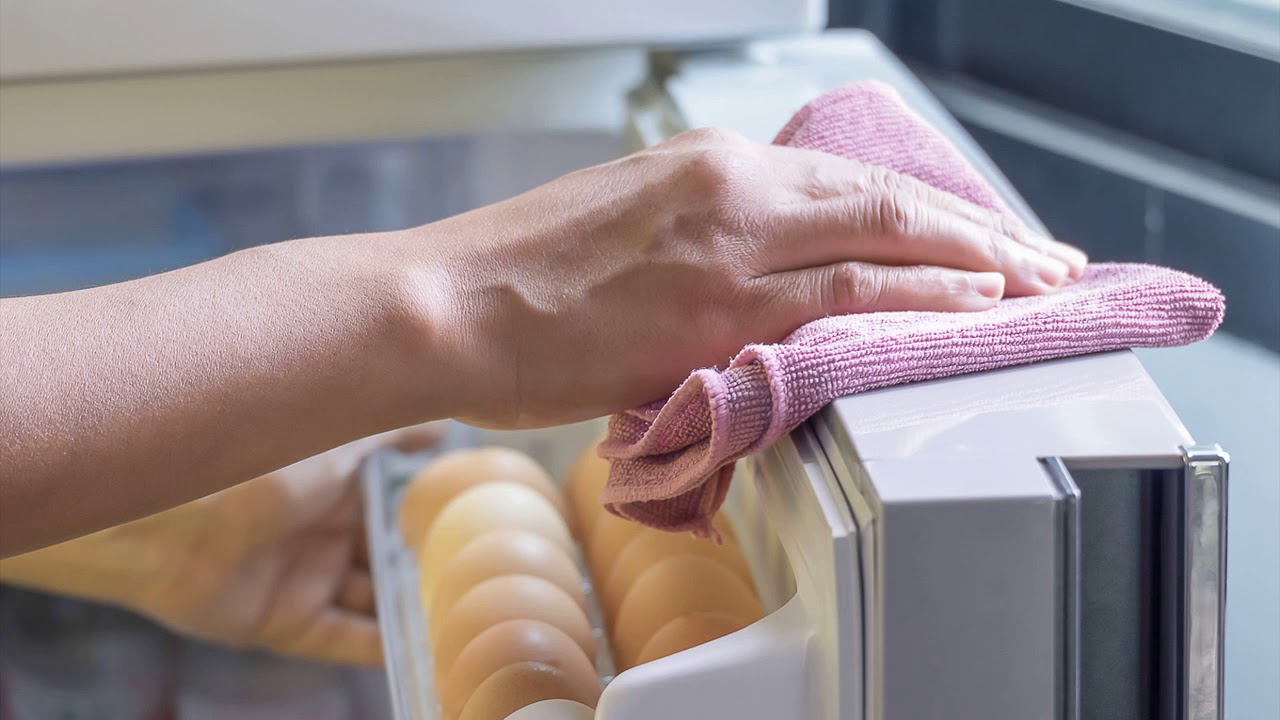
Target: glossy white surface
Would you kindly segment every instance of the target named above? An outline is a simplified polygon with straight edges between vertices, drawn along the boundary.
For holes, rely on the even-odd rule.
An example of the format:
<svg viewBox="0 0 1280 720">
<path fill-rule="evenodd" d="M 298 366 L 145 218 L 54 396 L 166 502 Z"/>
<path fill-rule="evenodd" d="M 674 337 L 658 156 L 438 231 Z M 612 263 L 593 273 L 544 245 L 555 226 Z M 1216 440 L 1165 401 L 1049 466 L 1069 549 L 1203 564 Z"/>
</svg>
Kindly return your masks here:
<svg viewBox="0 0 1280 720">
<path fill-rule="evenodd" d="M 783 718 L 838 720 L 819 711 L 830 698 L 811 687 L 814 662 L 808 655 L 814 632 L 813 621 L 799 596 L 777 611 L 740 630 L 717 639 L 624 671 L 607 684 L 596 711 L 597 720 L 776 720 Z"/>
<path fill-rule="evenodd" d="M 91 75 L 301 62 L 323 62 L 428 54 L 609 45 L 692 44 L 816 30 L 825 24 L 826 0 L 536 0 L 469 0 L 461 3 L 432 0 L 139 0 L 0 0 L 0 79 Z"/>
<path fill-rule="evenodd" d="M 1029 456 L 993 455 L 984 457 L 968 457 L 924 456 L 886 460 L 866 460 L 860 467 L 872 479 L 874 486 L 874 502 L 881 506 L 901 503 L 986 501 L 999 498 L 1004 500 L 1053 497 L 1057 491 L 1037 459 Z"/>
<path fill-rule="evenodd" d="M 865 661 L 873 674 L 869 682 L 879 695 L 872 718 L 927 720 L 976 720 L 1059 717 L 1060 649 L 1058 599 L 1063 588 L 1057 566 L 1062 550 L 1058 523 L 1062 494 L 1035 458 L 1010 454 L 985 457 L 919 457 L 862 463 L 855 470 L 873 490 L 866 499 L 875 509 L 875 611 L 866 634 L 874 638 Z"/>
<path fill-rule="evenodd" d="M 1116 459 L 1132 459 L 1152 468 L 1178 461 L 1180 445 L 1191 443 L 1191 437 L 1133 353 L 1124 351 L 1059 360 L 879 390 L 837 400 L 828 411 L 845 427 L 863 462 L 930 457 L 1060 457 L 1082 465 L 1093 459 L 1105 459 L 1108 466 L 1117 467 Z"/>
</svg>

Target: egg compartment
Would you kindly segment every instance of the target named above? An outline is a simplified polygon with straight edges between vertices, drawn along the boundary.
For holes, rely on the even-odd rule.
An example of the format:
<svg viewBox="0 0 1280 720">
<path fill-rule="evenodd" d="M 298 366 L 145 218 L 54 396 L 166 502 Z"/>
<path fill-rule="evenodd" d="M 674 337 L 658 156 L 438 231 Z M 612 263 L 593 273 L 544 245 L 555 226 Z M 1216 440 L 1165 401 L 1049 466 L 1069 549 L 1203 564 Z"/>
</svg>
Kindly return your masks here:
<svg viewBox="0 0 1280 720">
<path fill-rule="evenodd" d="M 837 583 L 849 581 L 846 571 L 832 568 L 847 563 L 849 550 L 832 541 L 847 535 L 853 525 L 839 491 L 813 472 L 814 465 L 778 454 L 796 455 L 796 447 L 789 438 L 755 458 L 741 462 L 724 509 L 748 563 L 765 616 L 756 623 L 712 641 L 626 670 L 615 676 L 600 603 L 581 546 L 575 558 L 584 581 L 590 623 L 597 643 L 597 670 L 605 686 L 594 717 L 606 720 L 651 720 L 658 718 L 761 720 L 827 716 L 814 706 L 831 704 L 812 693 L 815 687 L 831 686 L 840 694 L 834 655 L 850 654 L 848 632 L 837 630 L 841 611 L 860 615 L 861 609 L 835 600 Z M 600 436 L 598 423 L 536 431 L 494 432 L 454 425 L 440 448 L 410 456 L 388 450 L 369 458 L 363 469 L 371 560 L 392 706 L 397 720 L 438 720 L 440 713 L 432 683 L 432 663 L 426 640 L 426 619 L 420 605 L 416 559 L 402 541 L 399 526 L 399 499 L 410 477 L 435 454 L 454 447 L 500 444 L 527 452 L 560 482 L 576 454 Z M 566 717 L 555 701 L 543 701 L 513 714 L 510 720 Z"/>
<path fill-rule="evenodd" d="M 502 437 L 457 423 L 450 423 L 441 443 L 428 451 L 409 454 L 390 449 L 373 454 L 361 467 L 371 569 L 376 590 L 376 601 L 392 707 L 396 720 L 439 720 L 440 710 L 432 680 L 434 667 L 426 640 L 427 618 L 420 600 L 418 563 L 412 550 L 405 545 L 400 526 L 400 499 L 413 475 L 436 456 L 451 449 L 481 445 L 503 445 L 522 450 L 539 462 L 559 480 L 571 459 L 563 448 L 573 443 L 555 443 L 549 448 L 540 434 L 531 439 L 528 433 L 496 433 Z M 573 558 L 583 580 L 583 588 L 588 604 L 588 617 L 596 643 L 596 670 L 605 683 L 614 675 L 612 652 L 603 628 L 602 614 L 580 546 Z M 566 434 L 581 441 L 582 427 Z"/>
</svg>

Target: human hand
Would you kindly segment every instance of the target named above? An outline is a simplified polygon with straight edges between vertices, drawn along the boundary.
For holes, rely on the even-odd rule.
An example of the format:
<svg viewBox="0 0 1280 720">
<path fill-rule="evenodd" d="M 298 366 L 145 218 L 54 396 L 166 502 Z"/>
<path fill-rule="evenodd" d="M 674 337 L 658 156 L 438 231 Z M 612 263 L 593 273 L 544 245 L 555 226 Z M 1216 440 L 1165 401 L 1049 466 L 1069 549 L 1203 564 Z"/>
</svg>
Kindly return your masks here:
<svg viewBox="0 0 1280 720">
<path fill-rule="evenodd" d="M 430 423 L 359 440 L 269 474 L 171 510 L 44 549 L 0 561 L 0 580 L 128 607 L 182 633 L 233 646 L 252 647 L 318 660 L 362 664 L 380 664 L 381 652 L 355 471 L 365 456 L 382 446 L 393 446 L 409 451 L 432 445 L 440 440 L 440 426 Z"/>
<path fill-rule="evenodd" d="M 723 363 L 746 343 L 778 341 L 804 323 L 827 315 L 892 310 L 977 311 L 991 308 L 1002 296 L 1050 293 L 1079 276 L 1087 260 L 1082 252 L 911 178 L 819 152 L 755 144 L 727 131 L 699 130 L 612 163 L 577 172 L 507 201 L 402 234 L 401 241 L 432 253 L 418 284 L 438 362 L 455 393 L 453 412 L 481 425 L 512 427 L 550 425 L 603 415 L 666 396 L 694 368 Z"/>
</svg>

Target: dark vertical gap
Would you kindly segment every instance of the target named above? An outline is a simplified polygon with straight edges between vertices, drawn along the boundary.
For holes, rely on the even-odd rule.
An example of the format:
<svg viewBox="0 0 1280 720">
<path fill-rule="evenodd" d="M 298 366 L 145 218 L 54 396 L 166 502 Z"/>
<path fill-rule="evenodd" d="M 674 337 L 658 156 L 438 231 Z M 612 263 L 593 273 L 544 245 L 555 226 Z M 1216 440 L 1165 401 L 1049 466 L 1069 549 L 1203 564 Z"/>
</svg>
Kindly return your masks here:
<svg viewBox="0 0 1280 720">
<path fill-rule="evenodd" d="M 1081 595 L 1080 674 L 1081 687 L 1080 716 L 1083 720 L 1187 720 L 1184 657 L 1185 652 L 1184 543 L 1185 484 L 1181 471 L 1072 470 L 1072 476 L 1080 490 Z"/>
<path fill-rule="evenodd" d="M 1148 522 L 1151 499 L 1143 486 L 1144 473 L 1130 470 L 1073 470 L 1072 474 L 1080 491 L 1080 527 L 1081 531 L 1080 594 L 1081 631 L 1080 636 L 1080 717 L 1084 720 L 1146 720 L 1149 701 L 1143 676 L 1150 668 L 1145 654 L 1148 650 L 1145 597 L 1152 595 L 1147 554 L 1151 544 Z"/>
<path fill-rule="evenodd" d="M 1161 549 L 1159 559 L 1160 575 L 1158 616 L 1159 640 L 1156 647 L 1159 684 L 1153 696 L 1160 720 L 1183 720 L 1184 710 L 1181 699 L 1184 695 L 1182 666 L 1183 620 L 1183 525 L 1184 489 L 1180 473 L 1174 472 L 1153 473 L 1159 478 L 1162 491 L 1160 506 L 1161 525 L 1160 530 Z"/>
<path fill-rule="evenodd" d="M 1145 699 L 1144 717 L 1153 719 L 1161 718 L 1159 694 L 1160 682 L 1160 654 L 1162 590 L 1162 578 L 1166 570 L 1163 566 L 1161 549 L 1162 544 L 1164 517 L 1163 496 L 1165 487 L 1157 473 L 1147 472 L 1142 474 L 1141 482 L 1143 486 L 1143 511 L 1141 520 L 1143 524 L 1142 573 L 1145 581 L 1142 601 L 1141 616 L 1143 623 L 1141 641 L 1144 667 L 1141 677 L 1140 696 Z"/>
</svg>

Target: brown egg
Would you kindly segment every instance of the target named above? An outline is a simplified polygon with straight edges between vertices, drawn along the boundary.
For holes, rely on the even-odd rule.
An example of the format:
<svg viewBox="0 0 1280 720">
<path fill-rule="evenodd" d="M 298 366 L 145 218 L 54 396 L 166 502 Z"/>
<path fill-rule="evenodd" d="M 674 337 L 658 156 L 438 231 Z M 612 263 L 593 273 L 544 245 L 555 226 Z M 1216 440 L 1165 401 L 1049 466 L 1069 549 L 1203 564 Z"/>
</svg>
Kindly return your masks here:
<svg viewBox="0 0 1280 720">
<path fill-rule="evenodd" d="M 722 612 L 747 625 L 762 617 L 762 609 L 752 590 L 731 571 L 719 563 L 704 556 L 684 554 L 666 559 L 653 566 L 639 577 L 627 593 L 617 614 L 612 634 L 615 661 L 620 668 L 632 667 L 646 645 L 665 624 L 682 616 L 697 612 Z"/>
<path fill-rule="evenodd" d="M 568 522 L 569 516 L 567 504 L 553 480 L 537 462 L 516 450 L 498 447 L 460 449 L 442 454 L 422 468 L 409 483 L 402 497 L 400 509 L 401 530 L 405 544 L 412 549 L 419 547 L 435 519 L 449 501 L 464 491 L 480 484 L 495 481 L 506 481 L 525 485 L 540 493 L 560 511 Z"/>
<path fill-rule="evenodd" d="M 535 662 L 521 662 L 506 666 L 493 673 L 478 686 L 462 710 L 459 720 L 505 720 L 516 711 L 529 705 L 545 700 L 561 699 L 572 700 L 590 708 L 595 708 L 602 690 L 598 678 L 593 678 L 590 684 L 575 683 L 567 674 L 549 665 Z"/>
<path fill-rule="evenodd" d="M 727 635 L 740 629 L 745 626 L 739 618 L 724 613 L 710 612 L 688 614 L 668 622 L 646 644 L 635 660 L 635 666 L 668 656 Z"/>
<path fill-rule="evenodd" d="M 443 682 L 437 686 L 441 707 L 446 718 L 456 717 L 480 685 L 491 675 L 507 665 L 522 662 L 536 662 L 548 665 L 564 673 L 574 687 L 588 687 L 599 680 L 595 667 L 571 637 L 549 624 L 535 620 L 521 619 L 505 621 L 486 630 L 470 642 L 458 656 Z"/>
<path fill-rule="evenodd" d="M 512 574 L 532 575 L 546 579 L 570 595 L 584 611 L 587 607 L 581 578 L 577 565 L 561 547 L 539 534 L 525 530 L 502 528 L 484 533 L 464 546 L 441 570 L 439 580 L 431 597 L 421 594 L 429 618 L 444 618 L 460 597 L 479 583 L 494 577 Z M 428 640 L 434 645 L 441 623 L 429 622 Z"/>
<path fill-rule="evenodd" d="M 473 540 L 490 531 L 503 528 L 526 530 L 544 536 L 571 555 L 576 551 L 571 535 L 560 514 L 542 495 L 523 485 L 507 482 L 491 482 L 474 487 L 457 496 L 441 511 L 418 552 L 420 589 L 423 597 L 431 598 L 443 569 L 459 551 Z"/>
<path fill-rule="evenodd" d="M 447 675 L 458 655 L 469 642 L 485 630 L 508 620 L 526 619 L 542 621 L 557 628 L 572 638 L 588 658 L 594 661 L 596 645 L 590 624 L 584 612 L 568 594 L 547 580 L 529 575 L 505 575 L 481 582 L 460 598 L 450 613 L 435 623 L 440 626 L 432 656 L 438 683 Z"/>
<path fill-rule="evenodd" d="M 631 540 L 645 530 L 645 526 L 630 520 L 622 518 L 607 512 L 602 512 L 597 518 L 585 547 L 593 579 L 600 583 L 607 575 L 615 560 Z"/>
<path fill-rule="evenodd" d="M 611 571 L 622 553 L 634 539 L 647 531 L 646 527 L 633 521 L 621 518 L 606 511 L 600 514 L 593 529 L 591 539 L 585 547 L 593 580 L 598 584 L 606 582 Z M 724 545 L 737 547 L 737 542 L 727 521 L 718 515 L 713 521 L 713 527 L 720 531 Z M 679 533 L 688 537 L 689 533 Z"/>
<path fill-rule="evenodd" d="M 597 445 L 593 443 L 583 450 L 567 472 L 564 488 L 572 511 L 576 518 L 579 537 L 585 542 L 589 539 L 593 525 L 598 515 L 605 512 L 599 501 L 600 494 L 607 482 L 609 467 L 609 462 L 598 456 L 596 449 Z"/>
<path fill-rule="evenodd" d="M 718 545 L 709 539 L 694 537 L 691 533 L 681 532 L 677 533 L 646 529 L 634 536 L 606 571 L 605 579 L 599 588 L 606 619 L 614 619 L 628 590 L 638 577 L 658 562 L 679 554 L 701 555 L 719 562 L 744 581 L 749 587 L 754 589 L 754 581 L 749 568 L 738 547 L 727 542 Z"/>
</svg>

